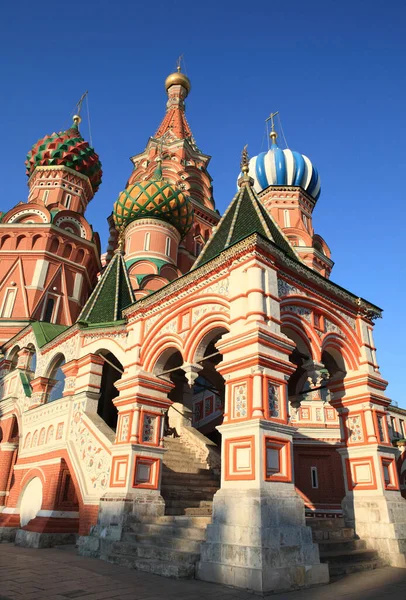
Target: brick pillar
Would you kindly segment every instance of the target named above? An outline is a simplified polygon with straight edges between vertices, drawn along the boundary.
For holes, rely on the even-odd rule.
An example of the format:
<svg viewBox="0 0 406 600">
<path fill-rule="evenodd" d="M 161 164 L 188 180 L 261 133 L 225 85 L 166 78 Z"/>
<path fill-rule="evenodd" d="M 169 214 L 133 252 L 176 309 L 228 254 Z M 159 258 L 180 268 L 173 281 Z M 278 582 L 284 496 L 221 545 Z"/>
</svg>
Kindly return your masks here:
<svg viewBox="0 0 406 600">
<path fill-rule="evenodd" d="M 338 450 L 342 457 L 346 494 L 343 505 L 346 523 L 355 529 L 358 536 L 366 541 L 369 547 L 377 550 L 382 558 L 391 566 L 406 567 L 406 500 L 401 496 L 396 462 L 399 451 L 391 445 L 387 423 L 387 408 L 389 401 L 384 395 L 386 384 L 378 374 L 360 372 L 348 375 L 342 383 L 330 386 L 333 393 L 332 405 L 338 410 L 341 422 L 342 436 L 346 443 L 346 448 Z"/>
<path fill-rule="evenodd" d="M 18 448 L 18 443 L 13 443 L 4 441 L 0 443 L 0 512 L 5 505 L 8 494 L 11 476 L 11 471 L 15 462 L 16 455 Z"/>
<path fill-rule="evenodd" d="M 259 592 L 274 592 L 328 582 L 328 566 L 320 564 L 318 548 L 313 542 L 310 528 L 306 527 L 304 504 L 295 489 L 293 478 L 293 454 L 292 441 L 294 429 L 289 422 L 287 402 L 287 380 L 295 369 L 288 358 L 293 349 L 293 343 L 280 332 L 276 272 L 253 265 L 244 271 L 235 270 L 230 278 L 232 329 L 216 344 L 224 359 L 217 368 L 225 380 L 226 393 L 224 421 L 218 429 L 222 435 L 222 462 L 221 489 L 214 495 L 212 524 L 207 527 L 206 541 L 201 546 L 201 560 L 198 565 L 198 578 L 205 580 L 246 588 Z M 241 298 L 241 289 L 247 290 L 245 303 Z"/>
<path fill-rule="evenodd" d="M 147 518 L 164 515 L 165 504 L 160 492 L 162 465 L 162 458 L 165 451 L 163 447 L 163 428 L 165 411 L 172 405 L 167 395 L 174 386 L 170 381 L 157 377 L 138 368 L 134 368 L 130 374 L 126 372 L 116 384 L 120 394 L 113 400 L 119 412 L 115 443 L 111 449 L 112 456 L 110 482 L 108 491 L 100 500 L 97 526 L 95 527 L 90 540 L 83 539 L 80 544 L 81 552 L 85 554 L 90 546 L 94 549 L 98 542 L 96 538 L 113 539 L 120 539 L 123 530 L 129 522 L 141 522 Z"/>
</svg>

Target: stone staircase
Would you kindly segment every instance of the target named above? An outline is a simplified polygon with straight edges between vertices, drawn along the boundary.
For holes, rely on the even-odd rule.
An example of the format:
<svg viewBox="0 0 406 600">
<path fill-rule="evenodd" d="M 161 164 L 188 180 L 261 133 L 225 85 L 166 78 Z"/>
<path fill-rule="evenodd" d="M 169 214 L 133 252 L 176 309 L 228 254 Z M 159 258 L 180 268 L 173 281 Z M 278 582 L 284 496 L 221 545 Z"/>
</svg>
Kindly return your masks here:
<svg viewBox="0 0 406 600">
<path fill-rule="evenodd" d="M 165 516 L 150 518 L 149 522 L 129 524 L 129 530 L 122 535 L 122 539 L 105 547 L 105 552 L 101 554 L 101 558 L 109 562 L 173 578 L 193 578 L 195 574 L 195 566 L 200 557 L 200 543 L 205 540 L 206 527 L 211 521 L 213 496 L 220 486 L 219 476 L 209 469 L 206 463 L 202 460 L 178 438 L 165 438 L 164 444 L 167 449 L 163 461 L 161 492 L 166 504 Z"/>
<path fill-rule="evenodd" d="M 183 444 L 180 438 L 172 438 L 166 437 L 164 443 L 167 450 L 164 456 L 161 489 L 161 493 L 166 505 L 165 515 L 208 516 L 212 514 L 212 507 L 213 497 L 220 486 L 220 477 L 213 472 L 193 451 Z"/>
<path fill-rule="evenodd" d="M 365 540 L 358 539 L 355 535 L 354 529 L 346 527 L 343 518 L 324 519 L 310 518 L 306 518 L 306 524 L 311 527 L 313 534 L 313 541 L 319 545 L 320 562 L 329 564 L 330 577 L 332 578 L 360 571 L 371 570 L 384 566 L 376 551 L 367 549 Z"/>
<path fill-rule="evenodd" d="M 167 516 L 152 518 L 149 523 L 135 523 L 130 532 L 124 533 L 121 541 L 112 543 L 107 554 L 102 554 L 101 558 L 109 562 L 168 577 L 182 579 L 193 578 L 195 574 L 195 566 L 200 557 L 200 543 L 205 540 L 206 527 L 211 521 L 211 517 Z"/>
</svg>

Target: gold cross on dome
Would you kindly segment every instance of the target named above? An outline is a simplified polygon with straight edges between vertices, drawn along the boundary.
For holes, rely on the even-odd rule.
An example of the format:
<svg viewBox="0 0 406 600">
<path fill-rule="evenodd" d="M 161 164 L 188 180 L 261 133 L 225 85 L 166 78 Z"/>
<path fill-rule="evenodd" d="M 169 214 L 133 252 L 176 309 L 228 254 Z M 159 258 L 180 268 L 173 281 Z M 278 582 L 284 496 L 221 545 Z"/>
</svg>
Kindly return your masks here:
<svg viewBox="0 0 406 600">
<path fill-rule="evenodd" d="M 177 62 L 177 71 L 180 72 L 181 70 L 181 62 L 183 58 L 183 54 L 182 54 L 178 57 Z"/>
<path fill-rule="evenodd" d="M 274 117 L 279 114 L 279 111 L 277 111 L 275 112 L 270 114 L 270 116 L 264 121 L 266 122 L 271 121 L 271 130 L 272 132 L 275 130 Z"/>
<path fill-rule="evenodd" d="M 82 105 L 82 104 L 84 100 L 88 93 L 88 91 L 85 91 L 82 95 L 78 102 L 76 106 L 77 106 L 77 113 L 79 116 L 81 111 Z"/>
</svg>

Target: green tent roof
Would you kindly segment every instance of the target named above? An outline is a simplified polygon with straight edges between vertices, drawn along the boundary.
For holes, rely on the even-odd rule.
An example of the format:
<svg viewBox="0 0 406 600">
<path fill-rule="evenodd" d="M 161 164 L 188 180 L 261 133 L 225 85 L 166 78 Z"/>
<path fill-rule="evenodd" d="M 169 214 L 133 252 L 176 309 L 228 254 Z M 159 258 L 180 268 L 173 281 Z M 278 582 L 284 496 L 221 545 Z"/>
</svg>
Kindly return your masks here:
<svg viewBox="0 0 406 600">
<path fill-rule="evenodd" d="M 192 269 L 199 267 L 217 256 L 224 250 L 251 235 L 256 233 L 271 241 L 292 258 L 298 260 L 297 256 L 283 233 L 263 206 L 248 179 L 242 185 L 215 229 L 212 236 L 195 262 Z"/>
<path fill-rule="evenodd" d="M 55 338 L 61 333 L 65 331 L 68 327 L 64 325 L 57 324 L 53 324 L 48 322 L 44 322 L 36 321 L 37 322 L 30 323 L 39 347 L 42 347 Z"/>
<path fill-rule="evenodd" d="M 122 251 L 116 251 L 111 261 L 102 275 L 93 292 L 86 303 L 79 316 L 77 321 L 92 324 L 112 323 L 122 320 L 122 310 L 136 300 L 132 289 Z"/>
</svg>

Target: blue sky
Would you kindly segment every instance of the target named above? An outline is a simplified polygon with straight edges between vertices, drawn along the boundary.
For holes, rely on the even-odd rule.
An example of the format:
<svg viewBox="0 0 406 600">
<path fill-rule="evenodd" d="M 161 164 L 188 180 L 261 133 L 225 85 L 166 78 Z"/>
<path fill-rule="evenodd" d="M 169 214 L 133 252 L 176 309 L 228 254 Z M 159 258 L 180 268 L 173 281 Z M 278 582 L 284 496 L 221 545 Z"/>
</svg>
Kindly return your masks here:
<svg viewBox="0 0 406 600">
<path fill-rule="evenodd" d="M 68 127 L 77 101 L 88 89 L 93 143 L 103 162 L 104 181 L 87 212 L 87 218 L 100 233 L 104 247 L 107 240 L 106 217 L 131 172 L 130 156 L 142 150 L 164 116 L 166 96 L 163 85 L 165 77 L 174 69 L 178 55 L 183 54 L 193 89 L 187 101 L 187 116 L 200 149 L 213 157 L 210 166 L 217 206 L 222 213 L 234 194 L 242 146 L 248 142 L 251 156 L 264 149 L 264 121 L 271 111 L 279 110 L 288 146 L 309 156 L 322 176 L 322 193 L 314 213 L 314 229 L 326 239 L 336 263 L 331 279 L 385 309 L 383 320 L 377 322 L 375 338 L 382 375 L 391 381 L 387 394 L 406 408 L 406 397 L 403 384 L 405 319 L 401 310 L 406 284 L 402 232 L 406 215 L 403 176 L 405 168 L 405 136 L 404 101 L 406 88 L 404 62 L 406 47 L 404 32 L 406 8 L 401 0 L 389 2 L 371 0 L 256 2 L 158 0 L 154 3 L 93 1 L 85 3 L 9 2 L 3 7 L 0 25 L 1 135 L 1 211 L 27 198 L 24 156 L 38 137 Z M 84 137 L 89 136 L 86 118 L 81 127 Z"/>
</svg>

